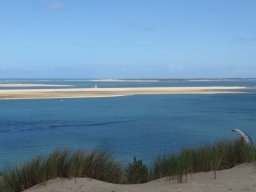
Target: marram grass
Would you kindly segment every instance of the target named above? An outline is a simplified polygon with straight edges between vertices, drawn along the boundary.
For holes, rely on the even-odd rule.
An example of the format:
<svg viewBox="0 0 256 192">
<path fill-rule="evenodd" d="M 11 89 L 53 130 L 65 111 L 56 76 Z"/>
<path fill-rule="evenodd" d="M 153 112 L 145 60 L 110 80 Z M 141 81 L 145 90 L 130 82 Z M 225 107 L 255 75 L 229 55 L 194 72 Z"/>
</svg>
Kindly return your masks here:
<svg viewBox="0 0 256 192">
<path fill-rule="evenodd" d="M 63 178 L 86 177 L 100 180 L 113 183 L 121 183 L 122 178 L 123 174 L 121 165 L 116 161 L 111 158 L 107 153 L 95 151 L 91 152 L 87 152 L 79 150 L 75 152 L 71 152 L 67 150 L 57 150 L 52 153 L 48 156 L 44 158 L 40 156 L 34 158 L 33 160 L 29 161 L 24 164 L 13 167 L 6 171 L 2 172 L 2 179 L 0 185 L 0 192 L 20 192 L 33 186 L 40 183 L 44 183 L 48 180 L 60 177 Z"/>
<path fill-rule="evenodd" d="M 182 150 L 181 153 L 158 156 L 152 165 L 146 165 L 140 160 L 135 159 L 125 167 L 115 160 L 105 152 L 97 151 L 87 152 L 82 150 L 78 150 L 74 152 L 67 150 L 57 150 L 47 156 L 38 156 L 30 161 L 1 172 L 0 183 L 0 192 L 20 192 L 37 184 L 47 183 L 48 180 L 60 177 L 65 178 L 87 177 L 107 182 L 120 184 L 125 183 L 129 184 L 134 183 L 144 183 L 154 179 L 158 179 L 164 177 L 176 178 L 178 182 L 186 182 L 188 175 L 192 176 L 193 173 L 211 171 L 213 171 L 215 179 L 217 176 L 216 171 L 233 167 L 239 164 L 244 163 L 255 162 L 255 157 L 256 151 L 254 146 L 250 146 L 243 142 L 243 140 L 238 140 L 234 141 L 224 141 L 211 145 L 207 145 L 195 148 L 190 148 Z"/>
<path fill-rule="evenodd" d="M 161 156 L 156 159 L 152 167 L 152 178 L 157 179 L 162 177 L 171 176 L 177 178 L 177 182 L 183 182 L 185 176 L 185 181 L 189 173 L 190 174 L 200 172 L 215 171 L 215 179 L 216 177 L 216 171 L 231 168 L 239 164 L 244 163 L 255 162 L 255 157 L 256 151 L 255 146 L 251 146 L 247 144 L 242 140 L 237 140 L 235 141 L 225 141 L 212 145 L 207 145 L 200 147 L 182 150 L 179 154 L 174 154 Z"/>
</svg>

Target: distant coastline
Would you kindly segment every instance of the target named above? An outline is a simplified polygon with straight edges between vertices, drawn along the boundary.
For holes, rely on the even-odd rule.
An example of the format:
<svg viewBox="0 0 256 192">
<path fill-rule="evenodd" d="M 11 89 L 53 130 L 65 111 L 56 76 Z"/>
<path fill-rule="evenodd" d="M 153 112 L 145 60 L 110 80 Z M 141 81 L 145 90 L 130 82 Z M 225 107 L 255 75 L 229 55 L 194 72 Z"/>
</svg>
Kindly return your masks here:
<svg viewBox="0 0 256 192">
<path fill-rule="evenodd" d="M 230 81 L 238 81 L 238 80 L 242 81 L 251 80 L 255 80 L 256 82 L 256 78 L 185 78 L 161 79 L 155 79 L 151 78 L 153 79 L 99 79 L 89 80 L 87 81 L 96 82 L 132 82 L 130 83 L 135 82 L 133 83 L 138 82 L 136 83 L 142 82 L 140 83 L 147 82 L 183 82 L 213 82 Z"/>
<path fill-rule="evenodd" d="M 0 82 L 0 88 L 14 88 L 18 87 L 16 88 L 21 87 L 74 87 L 71 85 L 64 85 L 48 84 L 9 84 L 11 83 L 7 84 L 1 84 Z"/>
<path fill-rule="evenodd" d="M 95 80 L 90 80 L 88 81 L 97 82 L 158 82 L 161 80 L 155 79 L 97 79 Z"/>
<path fill-rule="evenodd" d="M 161 82 L 180 81 L 227 81 L 244 81 L 251 80 L 256 81 L 256 78 L 252 77 L 253 78 L 239 78 L 233 77 L 235 78 L 87 78 L 89 79 L 75 78 L 66 79 L 60 78 L 48 78 L 46 79 L 42 78 L 38 79 L 34 78 L 24 78 L 26 79 L 18 78 L 0 78 L 0 85 L 3 83 L 10 84 L 8 83 L 20 81 L 25 82 L 32 82 L 30 81 L 39 82 L 59 81 L 70 82 L 74 81 L 99 82 Z M 47 84 L 41 84 L 44 85 L 49 85 Z"/>
</svg>

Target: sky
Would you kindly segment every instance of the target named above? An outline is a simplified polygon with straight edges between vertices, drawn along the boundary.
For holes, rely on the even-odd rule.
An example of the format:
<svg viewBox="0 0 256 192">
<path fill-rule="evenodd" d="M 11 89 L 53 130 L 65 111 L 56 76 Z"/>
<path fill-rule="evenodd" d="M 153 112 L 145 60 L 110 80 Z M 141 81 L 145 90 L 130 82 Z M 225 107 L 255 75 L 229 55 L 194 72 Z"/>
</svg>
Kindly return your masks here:
<svg viewBox="0 0 256 192">
<path fill-rule="evenodd" d="M 0 0 L 0 78 L 125 78 L 199 78 L 256 77 L 256 0 L 150 0 L 14 0 Z"/>
</svg>

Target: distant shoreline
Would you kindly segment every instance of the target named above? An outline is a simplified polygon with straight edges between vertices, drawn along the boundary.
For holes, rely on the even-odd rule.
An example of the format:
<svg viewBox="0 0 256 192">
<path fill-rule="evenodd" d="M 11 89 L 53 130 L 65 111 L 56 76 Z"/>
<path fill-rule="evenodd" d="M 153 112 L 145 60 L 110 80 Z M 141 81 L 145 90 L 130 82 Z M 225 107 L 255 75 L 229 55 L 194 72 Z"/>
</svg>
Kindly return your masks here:
<svg viewBox="0 0 256 192">
<path fill-rule="evenodd" d="M 9 78 L 0 78 L 0 82 L 5 82 L 7 85 L 7 83 L 20 81 L 25 82 L 32 82 L 30 81 L 39 82 L 59 81 L 68 81 L 66 82 L 73 81 L 77 81 L 96 82 L 159 82 L 186 81 L 232 81 L 241 81 L 252 80 L 256 81 L 256 78 L 253 77 L 249 78 L 237 78 L 233 77 L 235 78 L 120 78 L 114 79 L 116 78 L 97 78 L 83 79 L 79 78 L 75 79 L 70 79 L 54 78 L 44 79 L 24 78 L 26 79 L 13 78 L 7 79 Z"/>
<path fill-rule="evenodd" d="M 1 84 L 0 82 L 0 88 L 13 88 L 28 87 L 74 87 L 71 85 L 64 85 L 48 84 Z"/>
<path fill-rule="evenodd" d="M 90 80 L 88 81 L 95 82 L 161 82 L 161 80 L 155 79 L 97 79 L 99 80 L 95 79 L 97 80 Z"/>
<path fill-rule="evenodd" d="M 109 97 L 125 96 L 136 95 L 150 95 L 173 94 L 246 94 L 242 91 L 250 87 L 236 86 L 215 86 L 207 87 L 152 87 L 130 88 L 73 88 L 51 89 L 20 89 L 4 90 L 0 90 L 0 100 L 28 99 L 48 99 L 79 98 L 88 98 Z"/>
</svg>

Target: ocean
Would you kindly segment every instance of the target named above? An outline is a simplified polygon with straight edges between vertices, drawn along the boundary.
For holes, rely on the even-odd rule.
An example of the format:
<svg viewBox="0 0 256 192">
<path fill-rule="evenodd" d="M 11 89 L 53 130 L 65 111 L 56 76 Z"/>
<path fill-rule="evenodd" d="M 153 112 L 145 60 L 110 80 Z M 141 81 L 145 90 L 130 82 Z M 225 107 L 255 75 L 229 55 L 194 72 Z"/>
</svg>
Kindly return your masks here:
<svg viewBox="0 0 256 192">
<path fill-rule="evenodd" d="M 97 82 L 85 80 L 11 80 L 1 79 L 0 83 L 30 83 L 70 85 L 77 87 L 92 87 L 96 84 L 100 87 L 125 87 L 202 86 L 248 86 L 252 87 L 247 94 L 200 95 L 145 95 L 103 98 L 67 99 L 18 100 L 0 100 L 0 168 L 5 168 L 17 163 L 21 163 L 39 154 L 47 154 L 56 149 L 70 148 L 70 150 L 81 149 L 91 150 L 96 149 L 107 151 L 118 160 L 124 163 L 131 161 L 134 156 L 150 164 L 158 155 L 166 153 L 175 153 L 186 147 L 194 147 L 215 142 L 221 140 L 239 138 L 231 129 L 239 128 L 248 133 L 252 138 L 256 140 L 256 93 L 255 89 L 256 83 L 255 79 L 194 81 L 186 80 L 168 80 L 157 82 Z"/>
</svg>

